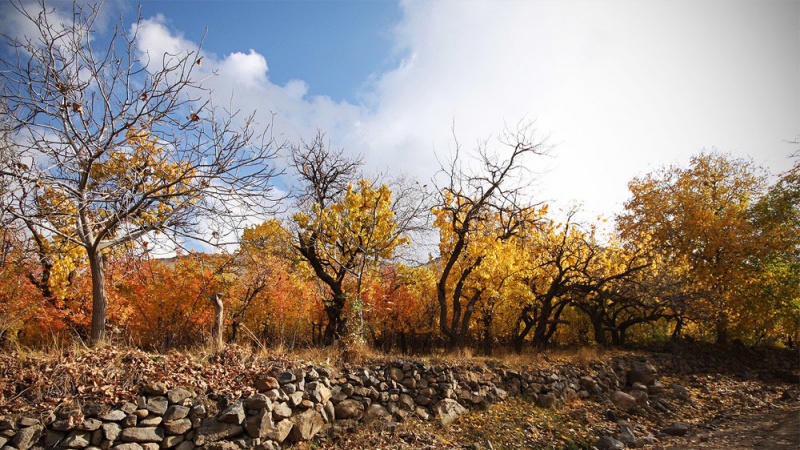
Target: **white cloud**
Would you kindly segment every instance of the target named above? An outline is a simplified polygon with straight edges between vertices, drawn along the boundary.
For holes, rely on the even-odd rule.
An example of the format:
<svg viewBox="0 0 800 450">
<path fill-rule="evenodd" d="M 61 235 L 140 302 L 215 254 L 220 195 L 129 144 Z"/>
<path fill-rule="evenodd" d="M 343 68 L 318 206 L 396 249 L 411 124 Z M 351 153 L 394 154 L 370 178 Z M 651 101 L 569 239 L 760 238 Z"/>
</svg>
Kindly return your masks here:
<svg viewBox="0 0 800 450">
<path fill-rule="evenodd" d="M 453 146 L 452 124 L 463 147 L 471 148 L 476 141 L 498 135 L 506 123 L 513 126 L 522 119 L 536 120 L 537 127 L 556 147 L 553 157 L 531 162 L 533 171 L 548 171 L 541 179 L 541 198 L 555 200 L 560 207 L 577 200 L 593 213 L 618 212 L 627 194 L 626 184 L 631 178 L 672 162 L 685 163 L 690 155 L 711 147 L 751 157 L 775 171 L 786 169 L 792 148 L 782 141 L 800 134 L 800 80 L 799 4 L 795 2 L 732 2 L 710 1 L 631 2 L 403 1 L 403 18 L 392 34 L 400 64 L 391 70 L 371 76 L 360 104 L 337 102 L 326 96 L 310 96 L 308 84 L 299 79 L 277 85 L 269 77 L 269 55 L 260 54 L 251 41 L 225 55 L 205 54 L 199 76 L 209 76 L 205 83 L 214 92 L 215 102 L 247 112 L 257 110 L 259 123 L 274 123 L 276 133 L 296 142 L 322 128 L 335 146 L 363 155 L 372 169 L 408 172 L 426 182 L 437 168 L 434 150 L 445 156 Z M 167 18 L 156 16 L 143 21 L 139 34 L 139 47 L 153 55 L 195 50 L 198 44 L 167 27 Z"/>
</svg>

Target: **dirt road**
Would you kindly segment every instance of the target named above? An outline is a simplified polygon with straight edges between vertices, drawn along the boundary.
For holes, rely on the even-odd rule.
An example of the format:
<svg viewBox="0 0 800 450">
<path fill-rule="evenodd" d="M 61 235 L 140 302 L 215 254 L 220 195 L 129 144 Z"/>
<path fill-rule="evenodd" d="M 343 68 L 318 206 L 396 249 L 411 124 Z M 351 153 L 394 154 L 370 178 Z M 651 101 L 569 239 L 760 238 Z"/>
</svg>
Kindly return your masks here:
<svg viewBox="0 0 800 450">
<path fill-rule="evenodd" d="M 744 415 L 722 422 L 717 430 L 707 431 L 700 431 L 684 438 L 672 439 L 662 449 L 667 450 L 689 449 L 716 450 L 795 450 L 800 449 L 800 409 L 762 411 L 751 415 Z"/>
</svg>

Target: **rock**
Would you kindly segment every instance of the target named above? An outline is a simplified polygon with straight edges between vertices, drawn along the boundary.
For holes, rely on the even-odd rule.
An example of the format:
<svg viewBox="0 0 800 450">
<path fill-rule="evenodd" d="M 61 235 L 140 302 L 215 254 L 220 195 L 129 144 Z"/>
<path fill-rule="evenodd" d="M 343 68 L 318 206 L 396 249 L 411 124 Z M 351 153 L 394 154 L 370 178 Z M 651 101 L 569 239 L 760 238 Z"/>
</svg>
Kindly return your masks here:
<svg viewBox="0 0 800 450">
<path fill-rule="evenodd" d="M 177 420 L 186 418 L 191 410 L 189 407 L 177 405 L 171 405 L 163 415 L 163 419 L 165 422 Z"/>
<path fill-rule="evenodd" d="M 163 415 L 166 411 L 169 405 L 168 399 L 165 397 L 153 397 L 147 401 L 146 409 L 153 414 L 158 415 Z"/>
<path fill-rule="evenodd" d="M 161 416 L 155 415 L 150 415 L 138 422 L 138 426 L 143 427 L 155 427 L 162 423 L 163 420 Z"/>
<path fill-rule="evenodd" d="M 309 409 L 299 414 L 292 416 L 290 420 L 294 424 L 290 431 L 289 438 L 290 441 L 295 442 L 307 441 L 311 440 L 324 425 L 324 422 L 320 414 L 313 410 Z"/>
<path fill-rule="evenodd" d="M 332 391 L 324 385 L 319 385 L 315 391 L 319 398 L 317 402 L 323 404 L 327 403 L 330 399 L 332 395 Z"/>
<path fill-rule="evenodd" d="M 263 438 L 274 441 L 280 443 L 284 442 L 288 436 L 294 425 L 293 422 L 288 419 L 285 419 L 278 422 L 272 427 L 267 430 Z"/>
<path fill-rule="evenodd" d="M 427 421 L 431 419 L 431 415 L 427 408 L 419 406 L 415 408 L 414 413 L 422 420 Z"/>
<path fill-rule="evenodd" d="M 295 372 L 289 371 L 283 371 L 278 374 L 277 377 L 278 382 L 282 385 L 293 382 L 297 380 L 297 378 L 294 373 Z"/>
<path fill-rule="evenodd" d="M 86 431 L 73 431 L 65 438 L 61 445 L 67 448 L 84 448 L 90 446 L 91 437 L 91 433 Z"/>
<path fill-rule="evenodd" d="M 646 405 L 649 397 L 646 390 L 634 389 L 630 391 L 629 395 L 630 395 L 635 398 L 636 402 L 640 405 Z"/>
<path fill-rule="evenodd" d="M 690 424 L 683 422 L 677 421 L 662 429 L 662 433 L 672 436 L 680 437 L 686 435 L 690 428 Z"/>
<path fill-rule="evenodd" d="M 443 426 L 447 427 L 459 417 L 467 412 L 467 409 L 456 401 L 451 399 L 445 399 L 436 404 L 435 411 L 439 418 L 439 420 Z"/>
<path fill-rule="evenodd" d="M 258 393 L 253 395 L 249 397 L 244 401 L 244 405 L 246 409 L 251 410 L 257 410 L 266 409 L 270 411 L 272 410 L 272 406 L 271 401 L 266 395 L 262 393 Z"/>
<path fill-rule="evenodd" d="M 656 379 L 658 374 L 656 368 L 648 362 L 644 361 L 634 361 L 631 365 L 631 367 L 627 374 L 627 380 L 630 385 L 631 384 L 638 382 L 648 385 L 653 383 Z"/>
<path fill-rule="evenodd" d="M 353 399 L 349 399 L 338 403 L 335 407 L 335 416 L 338 420 L 349 419 L 358 420 L 363 416 L 364 410 L 364 406 L 362 402 Z"/>
<path fill-rule="evenodd" d="M 103 434 L 105 439 L 109 441 L 114 441 L 118 439 L 122 429 L 119 424 L 113 423 L 104 423 L 101 427 Z"/>
<path fill-rule="evenodd" d="M 259 392 L 263 392 L 278 389 L 281 387 L 277 379 L 273 377 L 264 377 L 256 380 L 255 383 L 255 387 Z"/>
<path fill-rule="evenodd" d="M 399 405 L 401 409 L 408 411 L 413 411 L 416 406 L 413 399 L 410 395 L 406 394 L 400 394 L 399 401 Z"/>
<path fill-rule="evenodd" d="M 94 431 L 100 428 L 103 422 L 100 420 L 92 418 L 86 418 L 83 422 L 80 429 L 87 431 Z"/>
<path fill-rule="evenodd" d="M 585 390 L 589 391 L 594 387 L 595 387 L 597 383 L 596 382 L 593 378 L 586 376 L 580 378 L 579 382 L 580 386 L 584 388 Z"/>
<path fill-rule="evenodd" d="M 363 422 L 368 423 L 377 420 L 382 420 L 386 422 L 391 421 L 392 415 L 385 406 L 377 403 L 373 403 L 368 407 L 363 416 Z"/>
<path fill-rule="evenodd" d="M 689 392 L 684 386 L 674 383 L 669 385 L 670 389 L 672 389 L 675 394 L 681 398 L 689 398 Z"/>
<path fill-rule="evenodd" d="M 46 429 L 44 432 L 44 444 L 46 448 L 54 448 L 65 438 L 65 433 Z M 0 447 L 6 444 L 7 440 L 4 438 L 0 438 Z"/>
<path fill-rule="evenodd" d="M 186 399 L 191 397 L 193 395 L 188 390 L 180 388 L 177 389 L 169 390 L 166 394 L 168 400 L 170 404 L 180 404 Z"/>
<path fill-rule="evenodd" d="M 634 447 L 637 441 L 637 439 L 632 426 L 625 424 L 620 424 L 620 430 L 619 441 L 620 441 L 627 446 Z"/>
<path fill-rule="evenodd" d="M 335 408 L 332 402 L 330 401 L 329 401 L 324 404 L 323 410 L 325 413 L 326 418 L 327 416 L 327 421 L 330 422 L 334 421 L 336 419 L 335 414 Z"/>
<path fill-rule="evenodd" d="M 624 450 L 626 445 L 622 442 L 609 436 L 604 436 L 599 439 L 596 445 L 598 450 Z"/>
<path fill-rule="evenodd" d="M 175 450 L 193 450 L 195 447 L 194 443 L 190 441 L 185 441 L 181 443 L 176 447 L 175 446 Z"/>
<path fill-rule="evenodd" d="M 556 397 L 554 393 L 550 392 L 550 393 L 539 395 L 537 401 L 537 405 L 542 408 L 546 409 L 555 407 L 556 401 Z"/>
<path fill-rule="evenodd" d="M 165 383 L 161 382 L 155 382 L 153 383 L 149 383 L 144 385 L 142 391 L 144 394 L 149 395 L 162 396 L 167 393 L 167 388 Z"/>
<path fill-rule="evenodd" d="M 229 423 L 240 425 L 244 422 L 245 413 L 242 401 L 236 401 L 223 410 L 219 415 L 218 419 L 220 422 Z"/>
<path fill-rule="evenodd" d="M 29 427 L 34 426 L 39 424 L 39 420 L 34 418 L 24 417 L 22 417 L 18 419 L 17 424 L 18 426 L 23 428 L 25 427 Z"/>
<path fill-rule="evenodd" d="M 124 419 L 126 415 L 124 411 L 117 409 L 109 412 L 99 417 L 99 418 L 105 422 L 118 422 Z"/>
<path fill-rule="evenodd" d="M 165 436 L 164 440 L 161 443 L 161 448 L 172 448 L 185 441 L 183 435 L 173 435 L 171 436 Z"/>
<path fill-rule="evenodd" d="M 390 367 L 386 372 L 386 376 L 391 380 L 395 382 L 400 382 L 404 377 L 404 373 L 402 369 L 398 367 Z"/>
<path fill-rule="evenodd" d="M 138 419 L 136 415 L 134 414 L 129 414 L 120 422 L 123 427 L 133 427 L 137 425 Z"/>
<path fill-rule="evenodd" d="M 11 444 L 15 446 L 19 450 L 27 450 L 33 446 L 39 439 L 42 435 L 43 427 L 38 425 L 20 429 L 11 440 Z"/>
<path fill-rule="evenodd" d="M 624 411 L 628 411 L 636 405 L 636 398 L 622 391 L 615 391 L 612 395 L 612 401 L 616 408 Z"/>
<path fill-rule="evenodd" d="M 192 428 L 192 424 L 191 420 L 187 418 L 180 419 L 166 422 L 162 424 L 165 433 L 169 435 L 181 435 L 185 433 Z"/>
<path fill-rule="evenodd" d="M 273 426 L 272 416 L 271 412 L 263 408 L 257 415 L 248 417 L 245 423 L 245 430 L 250 437 L 255 438 L 264 438 L 268 429 Z"/>
<path fill-rule="evenodd" d="M 275 420 L 278 421 L 285 419 L 287 419 L 292 416 L 292 411 L 288 404 L 284 403 L 278 403 L 273 406 L 272 415 Z"/>
<path fill-rule="evenodd" d="M 229 441 L 221 441 L 207 444 L 202 448 L 205 450 L 240 450 L 240 447 L 234 443 Z"/>
<path fill-rule="evenodd" d="M 111 450 L 143 450 L 142 446 L 136 443 L 122 443 L 124 444 L 119 444 L 115 446 L 111 447 Z"/>
<path fill-rule="evenodd" d="M 298 407 L 303 400 L 304 391 L 298 391 L 289 395 L 289 401 L 290 405 L 294 407 Z"/>
<path fill-rule="evenodd" d="M 164 435 L 163 431 L 161 429 L 153 427 L 136 427 L 132 428 L 123 429 L 120 435 L 120 439 L 125 442 L 145 443 L 150 442 L 159 442 L 163 439 Z"/>
<path fill-rule="evenodd" d="M 119 409 L 123 411 L 126 415 L 132 414 L 137 408 L 136 405 L 130 402 L 125 402 Z"/>
<path fill-rule="evenodd" d="M 202 445 L 208 442 L 214 442 L 223 439 L 237 436 L 243 433 L 243 428 L 239 425 L 231 423 L 221 422 L 212 418 L 208 423 L 198 429 L 196 434 L 195 441 L 195 445 Z"/>
</svg>

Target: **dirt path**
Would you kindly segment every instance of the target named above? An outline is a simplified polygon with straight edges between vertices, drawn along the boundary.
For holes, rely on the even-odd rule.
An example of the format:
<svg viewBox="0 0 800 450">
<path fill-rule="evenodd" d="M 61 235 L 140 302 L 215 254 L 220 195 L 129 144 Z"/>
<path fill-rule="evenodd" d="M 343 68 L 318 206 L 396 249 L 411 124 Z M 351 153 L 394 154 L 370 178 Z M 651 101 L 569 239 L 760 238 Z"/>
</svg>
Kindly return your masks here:
<svg viewBox="0 0 800 450">
<path fill-rule="evenodd" d="M 686 448 L 709 450 L 715 449 L 724 450 L 795 450 L 800 449 L 800 408 L 793 408 L 788 410 L 773 410 L 743 415 L 721 423 L 718 429 L 707 432 L 701 431 L 680 439 L 671 439 L 663 449 L 668 450 L 688 449 Z"/>
</svg>

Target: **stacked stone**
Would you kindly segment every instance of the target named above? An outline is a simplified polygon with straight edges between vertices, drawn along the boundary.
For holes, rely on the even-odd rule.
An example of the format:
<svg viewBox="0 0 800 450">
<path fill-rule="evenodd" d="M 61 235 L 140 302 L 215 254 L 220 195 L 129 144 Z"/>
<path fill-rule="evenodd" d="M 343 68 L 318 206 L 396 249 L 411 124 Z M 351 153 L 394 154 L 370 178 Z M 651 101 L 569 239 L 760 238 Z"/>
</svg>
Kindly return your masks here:
<svg viewBox="0 0 800 450">
<path fill-rule="evenodd" d="M 136 402 L 126 402 L 111 409 L 98 405 L 60 409 L 42 420 L 23 418 L 16 421 L 0 421 L 0 450 L 24 450 L 40 448 L 103 450 L 210 449 L 277 449 L 293 443 L 310 440 L 324 428 L 379 420 L 389 424 L 404 421 L 412 417 L 428 421 L 436 417 L 446 426 L 470 409 L 485 408 L 510 396 L 521 396 L 544 408 L 556 408 L 577 398 L 600 398 L 625 383 L 625 367 L 596 366 L 587 371 L 569 367 L 559 369 L 522 371 L 473 367 L 433 366 L 425 363 L 398 360 L 387 364 L 347 370 L 335 374 L 328 369 L 311 367 L 273 371 L 256 380 L 254 387 L 258 392 L 245 398 L 231 400 L 212 394 L 198 394 L 186 389 L 168 389 L 161 383 L 145 386 Z"/>
</svg>

